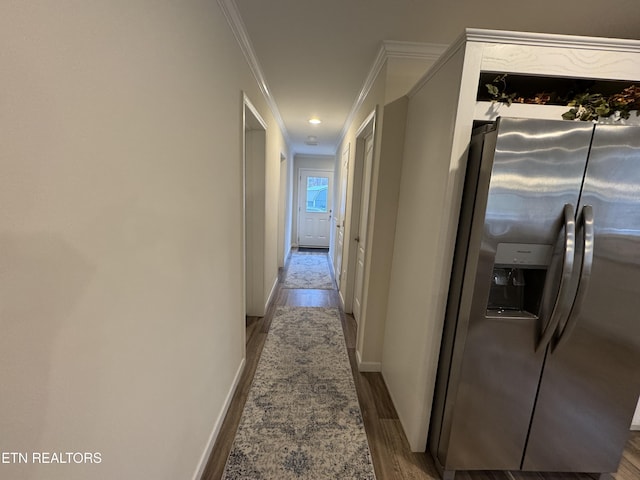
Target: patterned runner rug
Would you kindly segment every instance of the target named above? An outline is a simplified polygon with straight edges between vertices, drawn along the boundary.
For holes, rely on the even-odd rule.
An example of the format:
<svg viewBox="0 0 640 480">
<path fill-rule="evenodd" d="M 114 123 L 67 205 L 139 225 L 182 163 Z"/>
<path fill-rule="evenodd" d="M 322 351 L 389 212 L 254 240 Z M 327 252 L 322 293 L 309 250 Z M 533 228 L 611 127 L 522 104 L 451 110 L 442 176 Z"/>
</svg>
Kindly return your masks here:
<svg viewBox="0 0 640 480">
<path fill-rule="evenodd" d="M 333 289 L 335 285 L 330 274 L 328 262 L 328 258 L 326 253 L 297 252 L 292 254 L 287 271 L 283 287 L 288 288 L 317 289 Z"/>
<path fill-rule="evenodd" d="M 375 475 L 343 336 L 338 310 L 333 308 L 279 307 L 275 312 L 230 454 L 226 464 L 223 479 L 281 480 L 297 479 L 316 480 L 325 479 L 374 480 Z"/>
</svg>

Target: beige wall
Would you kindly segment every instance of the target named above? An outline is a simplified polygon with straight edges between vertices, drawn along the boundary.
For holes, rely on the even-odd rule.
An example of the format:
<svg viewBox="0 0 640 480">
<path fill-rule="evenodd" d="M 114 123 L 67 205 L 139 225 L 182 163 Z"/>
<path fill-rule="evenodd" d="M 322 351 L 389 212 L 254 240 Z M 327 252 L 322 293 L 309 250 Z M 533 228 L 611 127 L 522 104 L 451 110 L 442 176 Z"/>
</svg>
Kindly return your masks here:
<svg viewBox="0 0 640 480">
<path fill-rule="evenodd" d="M 387 316 L 387 304 L 395 235 L 408 99 L 404 96 L 433 62 L 433 60 L 388 58 L 380 71 L 357 113 L 337 151 L 341 155 L 349 144 L 351 161 L 349 172 L 345 239 L 354 238 L 352 217 L 357 214 L 353 197 L 354 175 L 358 173 L 356 152 L 357 144 L 356 137 L 357 131 L 367 117 L 376 108 L 374 157 L 369 217 L 368 248 L 365 266 L 364 291 L 360 325 L 358 329 L 357 352 L 360 370 L 380 371 L 382 367 L 384 335 Z M 355 275 L 354 254 L 349 262 L 349 244 L 345 243 L 342 262 L 343 268 L 343 280 L 340 286 L 340 293 L 348 308 L 354 293 L 348 288 L 350 279 L 345 270 L 350 268 L 349 276 Z M 340 186 L 340 169 L 338 164 L 335 184 Z"/>
<path fill-rule="evenodd" d="M 342 260 L 342 277 L 340 285 L 340 294 L 347 305 L 347 310 L 350 311 L 349 306 L 353 292 L 346 287 L 353 284 L 353 277 L 355 273 L 355 255 L 349 255 L 349 250 L 356 234 L 353 230 L 354 223 L 357 227 L 357 209 L 354 216 L 354 202 L 360 202 L 360 198 L 353 199 L 354 181 L 354 174 L 360 169 L 356 164 L 356 133 L 370 114 L 380 105 L 384 104 L 386 66 L 384 66 L 376 78 L 370 90 L 356 114 L 337 150 L 340 157 L 348 144 L 350 148 L 350 163 L 348 172 L 346 214 L 345 219 L 344 246 Z M 380 135 L 375 133 L 374 145 L 374 170 L 378 161 Z M 341 186 L 340 168 L 336 168 L 336 177 L 333 185 Z M 381 112 L 377 112 L 375 129 L 380 127 L 382 120 Z M 374 188 L 372 188 L 372 196 Z"/>
<path fill-rule="evenodd" d="M 276 206 L 280 153 L 287 148 L 216 2 L 191 0 L 182 2 L 32 0 L 28 2 L 3 2 L 0 6 L 0 56 L 3 70 L 0 98 L 0 254 L 0 451 L 35 452 L 101 452 L 100 465 L 0 465 L 0 477 L 20 479 L 184 479 L 193 477 L 206 450 L 244 356 L 244 331 L 241 166 L 242 90 L 246 91 L 267 123 L 267 202 Z M 276 275 L 277 207 L 267 207 L 265 252 L 270 260 L 265 270 Z"/>
<path fill-rule="evenodd" d="M 265 220 L 266 176 L 266 131 L 262 126 L 245 129 L 249 123 L 247 119 L 259 124 L 249 107 L 245 107 L 244 158 L 245 197 L 244 201 L 245 215 L 245 236 L 246 240 L 245 255 L 245 277 L 246 285 L 245 294 L 246 316 L 261 316 L 265 314 L 269 288 L 266 269 L 265 252 L 266 224 Z"/>
<path fill-rule="evenodd" d="M 430 58 L 398 57 L 391 57 L 387 61 L 385 104 L 389 104 L 403 96 L 406 95 L 433 64 L 434 60 Z"/>
<path fill-rule="evenodd" d="M 386 63 L 378 75 L 337 151 L 341 153 L 350 144 L 350 160 L 345 228 L 345 246 L 342 259 L 343 275 L 340 287 L 341 295 L 348 307 L 353 292 L 348 286 L 355 275 L 355 250 L 349 256 L 349 240 L 357 235 L 353 230 L 357 224 L 358 212 L 353 203 L 361 200 L 353 197 L 354 177 L 362 171 L 355 163 L 361 158 L 357 154 L 357 132 L 369 115 L 375 110 L 374 151 L 367 242 L 363 296 L 360 322 L 358 326 L 357 352 L 360 370 L 381 370 L 383 340 L 396 215 L 404 139 L 404 126 L 406 115 L 406 97 L 384 107 L 385 99 L 388 94 L 388 74 Z M 338 177 L 335 184 L 341 185 Z"/>
<path fill-rule="evenodd" d="M 448 281 L 443 282 L 439 273 L 445 270 L 443 257 L 446 225 L 452 221 L 443 207 L 447 186 L 452 148 L 453 127 L 456 118 L 463 53 L 459 52 L 430 77 L 428 86 L 421 89 L 409 100 L 398 212 L 383 351 L 383 374 L 411 447 L 413 451 L 425 451 L 436 371 L 432 366 L 437 365 L 442 331 L 442 318 L 439 314 L 440 305 L 446 300 Z M 442 125 L 451 125 L 451 136 L 443 135 Z"/>
<path fill-rule="evenodd" d="M 361 369 L 380 370 L 381 366 L 390 276 L 398 205 L 408 99 L 404 96 L 382 108 L 384 123 L 378 131 L 381 137 L 380 150 L 373 177 L 373 192 L 371 202 L 371 223 L 366 282 L 367 295 L 363 310 L 365 314 L 366 327 L 359 330 L 357 348 L 360 353 Z"/>
<path fill-rule="evenodd" d="M 287 155 L 287 148 L 278 129 L 277 124 L 269 113 L 269 127 L 267 133 L 265 181 L 265 297 L 268 301 L 273 294 L 278 274 L 278 230 L 280 226 L 279 221 L 280 183 L 280 162 L 281 154 Z M 270 113 L 265 106 L 261 107 L 265 112 Z"/>
</svg>

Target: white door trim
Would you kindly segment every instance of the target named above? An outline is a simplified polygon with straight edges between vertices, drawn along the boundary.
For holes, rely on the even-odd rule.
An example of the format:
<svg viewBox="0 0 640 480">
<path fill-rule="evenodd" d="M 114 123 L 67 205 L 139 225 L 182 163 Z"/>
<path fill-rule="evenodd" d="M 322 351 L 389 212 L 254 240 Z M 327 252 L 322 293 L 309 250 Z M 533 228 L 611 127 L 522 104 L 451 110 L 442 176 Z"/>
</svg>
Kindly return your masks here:
<svg viewBox="0 0 640 480">
<path fill-rule="evenodd" d="M 263 130 L 267 130 L 267 124 L 260 114 L 256 108 L 252 103 L 244 91 L 243 94 L 243 103 L 244 107 L 248 108 L 252 114 L 259 123 Z M 247 126 L 246 124 L 245 112 L 243 108 L 243 125 Z"/>
</svg>

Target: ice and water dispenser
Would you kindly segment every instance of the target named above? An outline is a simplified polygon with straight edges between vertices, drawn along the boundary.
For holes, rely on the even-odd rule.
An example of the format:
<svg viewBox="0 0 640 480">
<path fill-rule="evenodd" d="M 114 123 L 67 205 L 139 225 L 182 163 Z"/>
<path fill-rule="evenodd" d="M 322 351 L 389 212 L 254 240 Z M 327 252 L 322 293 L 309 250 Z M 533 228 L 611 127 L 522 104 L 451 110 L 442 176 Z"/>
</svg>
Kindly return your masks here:
<svg viewBox="0 0 640 480">
<path fill-rule="evenodd" d="M 490 316 L 525 317 L 538 317 L 546 274 L 552 255 L 552 246 L 539 244 L 501 243 L 497 246 L 486 313 Z"/>
</svg>

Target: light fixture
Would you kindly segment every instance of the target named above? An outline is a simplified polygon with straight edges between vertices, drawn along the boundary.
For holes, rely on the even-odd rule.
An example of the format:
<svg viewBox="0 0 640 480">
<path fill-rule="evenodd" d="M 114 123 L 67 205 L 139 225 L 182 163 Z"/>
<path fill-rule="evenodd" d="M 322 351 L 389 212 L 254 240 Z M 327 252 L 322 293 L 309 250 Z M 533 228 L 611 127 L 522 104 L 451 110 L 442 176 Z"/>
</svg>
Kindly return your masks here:
<svg viewBox="0 0 640 480">
<path fill-rule="evenodd" d="M 309 119 L 309 123 L 315 125 L 320 124 L 321 122 L 321 120 L 316 117 L 312 117 L 314 118 Z"/>
</svg>

